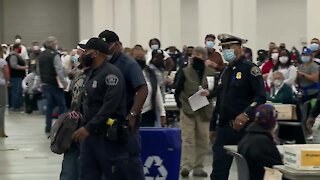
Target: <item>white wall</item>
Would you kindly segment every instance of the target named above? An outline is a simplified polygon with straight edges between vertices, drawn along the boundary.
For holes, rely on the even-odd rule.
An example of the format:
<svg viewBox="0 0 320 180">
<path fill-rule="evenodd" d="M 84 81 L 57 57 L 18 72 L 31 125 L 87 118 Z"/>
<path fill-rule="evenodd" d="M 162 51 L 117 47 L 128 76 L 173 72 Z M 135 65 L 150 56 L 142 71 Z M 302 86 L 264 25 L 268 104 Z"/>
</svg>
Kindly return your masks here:
<svg viewBox="0 0 320 180">
<path fill-rule="evenodd" d="M 308 39 L 306 39 L 307 33 L 306 28 L 307 26 L 306 21 L 306 0 L 257 0 L 257 47 L 263 49 L 268 49 L 268 42 L 274 41 L 278 45 L 282 42 L 286 43 L 287 49 L 291 50 L 291 46 L 295 46 L 301 50 L 301 44 Z M 320 23 L 319 18 L 317 23 Z"/>
<path fill-rule="evenodd" d="M 198 4 L 197 0 L 181 0 L 181 44 L 183 45 L 194 46 L 199 45 L 198 36 L 199 32 L 198 21 Z"/>
</svg>

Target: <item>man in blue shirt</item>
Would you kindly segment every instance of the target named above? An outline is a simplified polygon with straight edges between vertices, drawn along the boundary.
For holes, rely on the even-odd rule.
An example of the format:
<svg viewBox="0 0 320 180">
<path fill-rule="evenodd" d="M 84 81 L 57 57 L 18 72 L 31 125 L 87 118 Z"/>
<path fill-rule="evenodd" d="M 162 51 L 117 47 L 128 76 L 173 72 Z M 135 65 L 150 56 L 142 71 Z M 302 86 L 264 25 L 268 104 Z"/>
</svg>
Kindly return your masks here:
<svg viewBox="0 0 320 180">
<path fill-rule="evenodd" d="M 114 31 L 105 30 L 99 34 L 99 38 L 103 40 L 108 44 L 109 50 L 108 61 L 120 69 L 125 79 L 126 85 L 126 90 L 127 112 L 129 122 L 129 126 L 131 131 L 127 148 L 130 156 L 128 164 L 129 177 L 135 180 L 145 180 L 144 176 L 143 167 L 140 156 L 141 148 L 141 141 L 139 131 L 139 113 L 140 113 L 148 93 L 148 89 L 143 75 L 140 67 L 134 59 L 125 54 L 121 50 L 121 44 L 118 36 Z"/>
</svg>

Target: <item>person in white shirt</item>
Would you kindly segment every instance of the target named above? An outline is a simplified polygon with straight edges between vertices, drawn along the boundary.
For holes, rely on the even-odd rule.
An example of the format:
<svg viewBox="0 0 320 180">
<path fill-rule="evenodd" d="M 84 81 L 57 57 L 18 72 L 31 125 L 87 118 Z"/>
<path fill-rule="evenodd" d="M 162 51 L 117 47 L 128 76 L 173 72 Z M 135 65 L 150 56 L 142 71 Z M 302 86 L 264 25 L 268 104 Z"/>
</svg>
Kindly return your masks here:
<svg viewBox="0 0 320 180">
<path fill-rule="evenodd" d="M 3 50 L 1 46 L 0 49 L 0 98 L 1 96 L 0 101 L 0 138 L 4 138 L 8 137 L 5 132 L 5 113 L 7 98 L 7 87 L 9 84 L 9 73 L 7 65 L 7 62 L 2 58 L 3 56 Z"/>
<path fill-rule="evenodd" d="M 295 83 L 297 76 L 297 69 L 296 67 L 292 65 L 289 51 L 285 49 L 281 49 L 279 52 L 278 62 L 276 64 L 270 71 L 270 72 L 268 75 L 267 82 L 269 87 L 273 86 L 272 85 L 273 79 L 273 72 L 274 72 L 278 71 L 282 73 L 284 77 L 284 83 L 291 87 L 293 87 Z"/>
<path fill-rule="evenodd" d="M 21 51 L 19 55 L 25 60 L 28 60 L 29 58 L 28 54 L 27 49 L 23 44 L 22 46 L 22 37 L 20 35 L 16 35 L 15 38 L 15 44 L 19 44 L 21 48 Z"/>
<path fill-rule="evenodd" d="M 141 117 L 141 122 L 140 126 L 143 127 L 155 127 L 156 123 L 156 119 L 160 119 L 156 116 L 160 114 L 161 126 L 164 127 L 166 126 L 166 113 L 163 102 L 163 98 L 161 92 L 157 79 L 156 74 L 153 69 L 146 65 L 146 61 L 142 59 L 136 59 L 137 62 L 140 66 L 142 68 L 144 77 L 145 77 L 148 89 L 148 93 L 147 98 L 143 106 Z"/>
</svg>

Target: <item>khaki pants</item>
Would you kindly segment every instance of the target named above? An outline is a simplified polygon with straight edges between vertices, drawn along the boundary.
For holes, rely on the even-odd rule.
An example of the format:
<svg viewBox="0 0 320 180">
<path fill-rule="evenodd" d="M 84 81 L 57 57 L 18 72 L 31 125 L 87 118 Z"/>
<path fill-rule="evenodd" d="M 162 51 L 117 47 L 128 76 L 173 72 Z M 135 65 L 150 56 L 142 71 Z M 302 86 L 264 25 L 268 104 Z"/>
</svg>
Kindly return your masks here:
<svg viewBox="0 0 320 180">
<path fill-rule="evenodd" d="M 181 109 L 180 114 L 180 125 L 182 133 L 182 167 L 185 168 L 192 169 L 203 168 L 203 164 L 205 157 L 206 156 L 208 152 L 209 140 L 209 122 L 205 121 L 202 120 L 200 116 L 196 112 L 194 115 L 190 116 L 186 115 Z"/>
</svg>

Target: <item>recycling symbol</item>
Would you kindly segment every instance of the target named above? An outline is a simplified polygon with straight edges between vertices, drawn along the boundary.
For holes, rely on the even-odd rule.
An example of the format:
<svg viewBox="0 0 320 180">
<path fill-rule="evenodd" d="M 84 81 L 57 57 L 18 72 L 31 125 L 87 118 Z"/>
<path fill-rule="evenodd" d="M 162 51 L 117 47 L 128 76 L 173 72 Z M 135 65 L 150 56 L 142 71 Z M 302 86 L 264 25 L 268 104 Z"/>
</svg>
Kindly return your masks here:
<svg viewBox="0 0 320 180">
<path fill-rule="evenodd" d="M 166 180 L 168 173 L 166 168 L 162 165 L 163 161 L 159 156 L 149 156 L 145 162 L 144 164 L 144 168 L 145 180 Z M 156 177 L 151 176 L 149 170 L 152 166 L 157 167 L 158 172 L 156 176 Z"/>
</svg>

